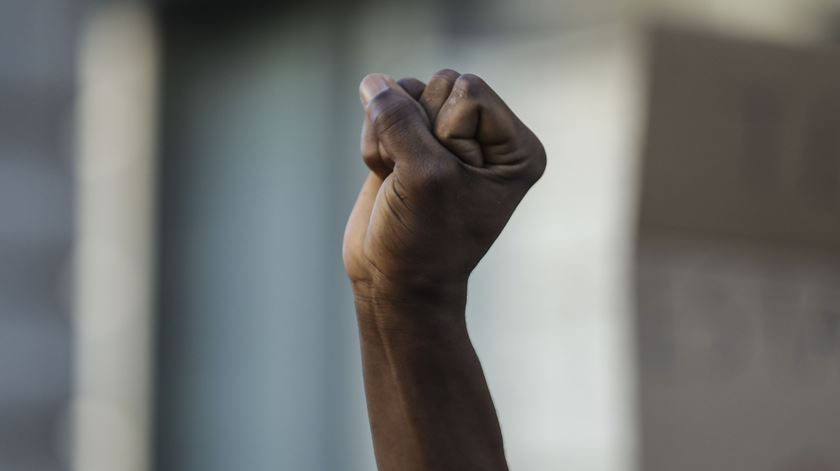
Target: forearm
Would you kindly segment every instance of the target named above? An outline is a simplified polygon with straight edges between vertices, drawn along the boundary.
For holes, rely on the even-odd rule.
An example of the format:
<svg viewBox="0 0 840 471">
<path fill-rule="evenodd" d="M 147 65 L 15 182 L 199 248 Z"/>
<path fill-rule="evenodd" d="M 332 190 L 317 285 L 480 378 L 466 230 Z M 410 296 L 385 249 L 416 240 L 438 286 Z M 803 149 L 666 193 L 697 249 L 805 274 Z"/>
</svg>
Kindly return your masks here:
<svg viewBox="0 0 840 471">
<path fill-rule="evenodd" d="M 545 169 L 545 153 L 541 143 L 485 82 L 476 76 L 442 69 L 425 85 L 414 78 L 397 82 L 381 74 L 369 74 L 360 84 L 360 96 L 365 112 L 361 149 L 364 162 L 371 171 L 349 217 L 342 249 L 345 267 L 354 287 L 361 337 L 366 392 L 377 461 L 380 471 L 507 471 L 499 424 L 481 367 L 468 335 L 464 314 L 468 276 L 502 231 L 519 202 Z"/>
<path fill-rule="evenodd" d="M 507 469 L 498 421 L 481 367 L 469 338 L 465 323 L 466 283 L 431 292 L 418 293 L 389 287 L 355 286 L 356 306 L 359 322 L 367 401 L 377 461 L 381 471 L 477 470 L 492 471 Z"/>
</svg>

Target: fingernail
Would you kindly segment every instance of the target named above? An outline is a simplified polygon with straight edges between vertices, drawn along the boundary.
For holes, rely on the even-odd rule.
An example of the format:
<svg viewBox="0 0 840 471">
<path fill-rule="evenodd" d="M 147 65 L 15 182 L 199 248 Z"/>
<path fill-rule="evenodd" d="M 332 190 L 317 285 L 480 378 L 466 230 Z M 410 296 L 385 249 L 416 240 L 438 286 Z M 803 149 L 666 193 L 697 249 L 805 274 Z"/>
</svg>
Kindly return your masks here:
<svg viewBox="0 0 840 471">
<path fill-rule="evenodd" d="M 360 87 L 360 95 L 362 103 L 366 107 L 372 98 L 390 87 L 388 77 L 382 74 L 370 74 L 362 80 Z"/>
</svg>

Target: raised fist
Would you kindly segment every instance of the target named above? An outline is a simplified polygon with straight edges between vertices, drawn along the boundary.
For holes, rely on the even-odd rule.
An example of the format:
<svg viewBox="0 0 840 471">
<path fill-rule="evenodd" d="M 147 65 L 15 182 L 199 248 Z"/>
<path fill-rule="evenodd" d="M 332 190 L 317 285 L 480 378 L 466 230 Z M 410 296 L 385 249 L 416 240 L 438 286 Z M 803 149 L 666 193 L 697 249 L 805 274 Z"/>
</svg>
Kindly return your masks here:
<svg viewBox="0 0 840 471">
<path fill-rule="evenodd" d="M 370 74 L 361 81 L 360 94 L 366 115 L 362 134 L 362 155 L 371 172 L 363 186 L 347 225 L 344 240 L 344 263 L 355 289 L 395 287 L 401 290 L 437 291 L 451 286 L 464 287 L 471 272 L 493 243 L 528 190 L 542 176 L 546 163 L 545 152 L 539 140 L 510 110 L 494 91 L 478 76 L 444 70 L 435 74 L 426 85 L 415 79 L 394 80 L 382 74 Z"/>
</svg>

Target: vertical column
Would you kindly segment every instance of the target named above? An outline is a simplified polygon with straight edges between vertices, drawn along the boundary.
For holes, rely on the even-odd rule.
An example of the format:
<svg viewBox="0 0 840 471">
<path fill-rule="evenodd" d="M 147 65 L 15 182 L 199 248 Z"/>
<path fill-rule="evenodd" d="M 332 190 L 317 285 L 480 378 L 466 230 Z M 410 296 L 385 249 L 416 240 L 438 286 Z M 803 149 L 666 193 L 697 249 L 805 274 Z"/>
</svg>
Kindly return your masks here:
<svg viewBox="0 0 840 471">
<path fill-rule="evenodd" d="M 152 314 L 154 155 L 154 131 L 157 48 L 154 26 L 147 8 L 135 3 L 107 4 L 92 13 L 84 35 L 81 49 L 77 178 L 78 216 L 76 231 L 76 295 L 75 299 L 76 369 L 73 415 L 74 432 L 73 465 L 77 471 L 144 471 L 149 469 L 150 338 Z"/>
</svg>

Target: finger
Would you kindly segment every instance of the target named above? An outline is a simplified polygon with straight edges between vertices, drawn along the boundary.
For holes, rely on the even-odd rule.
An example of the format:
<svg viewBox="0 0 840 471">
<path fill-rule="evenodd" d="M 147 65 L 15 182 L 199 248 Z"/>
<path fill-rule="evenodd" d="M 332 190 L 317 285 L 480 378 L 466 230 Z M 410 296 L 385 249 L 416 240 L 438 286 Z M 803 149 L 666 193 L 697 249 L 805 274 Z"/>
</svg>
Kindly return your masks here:
<svg viewBox="0 0 840 471">
<path fill-rule="evenodd" d="M 497 165 L 512 165 L 529 156 L 539 154 L 534 146 L 539 146 L 539 142 L 530 130 L 524 126 L 498 95 L 480 78 L 471 74 L 464 74 L 457 79 L 450 95 L 442 107 L 435 124 L 435 134 L 441 142 L 457 156 L 469 164 L 474 166 Z"/>
<path fill-rule="evenodd" d="M 365 113 L 362 129 L 361 142 L 361 153 L 364 162 L 369 169 L 382 179 L 392 172 L 393 165 L 393 161 L 381 147 L 379 140 L 368 115 Z"/>
<path fill-rule="evenodd" d="M 401 86 L 394 79 L 387 75 L 378 73 L 373 73 L 364 77 L 361 82 L 359 88 L 360 97 L 363 107 L 367 107 L 368 102 L 381 90 L 389 89 L 414 101 L 414 98 Z"/>
<path fill-rule="evenodd" d="M 361 85 L 363 100 L 366 104 L 367 113 L 373 128 L 380 142 L 380 148 L 393 157 L 395 168 L 401 165 L 427 167 L 430 159 L 448 154 L 431 132 L 431 125 L 423 108 L 400 87 L 376 73 L 365 78 Z"/>
<path fill-rule="evenodd" d="M 361 151 L 363 160 L 368 168 L 383 179 L 390 173 L 394 166 L 393 161 L 381 145 L 370 120 L 366 113 L 362 128 L 361 145 Z M 363 84 L 367 81 L 374 80 L 383 81 L 387 86 L 402 90 L 410 96 L 412 94 L 404 90 L 410 90 L 419 95 L 417 91 L 418 87 L 424 87 L 421 81 L 414 79 L 403 79 L 404 85 L 395 82 L 389 77 L 382 74 L 372 74 L 363 79 L 361 83 Z M 365 108 L 371 96 L 367 94 L 360 83 L 360 100 Z"/>
<path fill-rule="evenodd" d="M 345 230 L 343 247 L 357 247 L 362 244 L 366 235 L 368 225 L 375 200 L 382 183 L 382 179 L 376 174 L 371 172 L 366 179 L 362 187 L 352 210 Z"/>
<path fill-rule="evenodd" d="M 426 86 L 423 82 L 415 78 L 403 78 L 397 82 L 413 99 L 418 100 L 421 96 Z"/>
<path fill-rule="evenodd" d="M 425 110 L 431 122 L 434 122 L 442 106 L 449 96 L 453 86 L 460 74 L 452 69 L 443 69 L 434 74 L 426 86 L 418 100 Z"/>
</svg>

